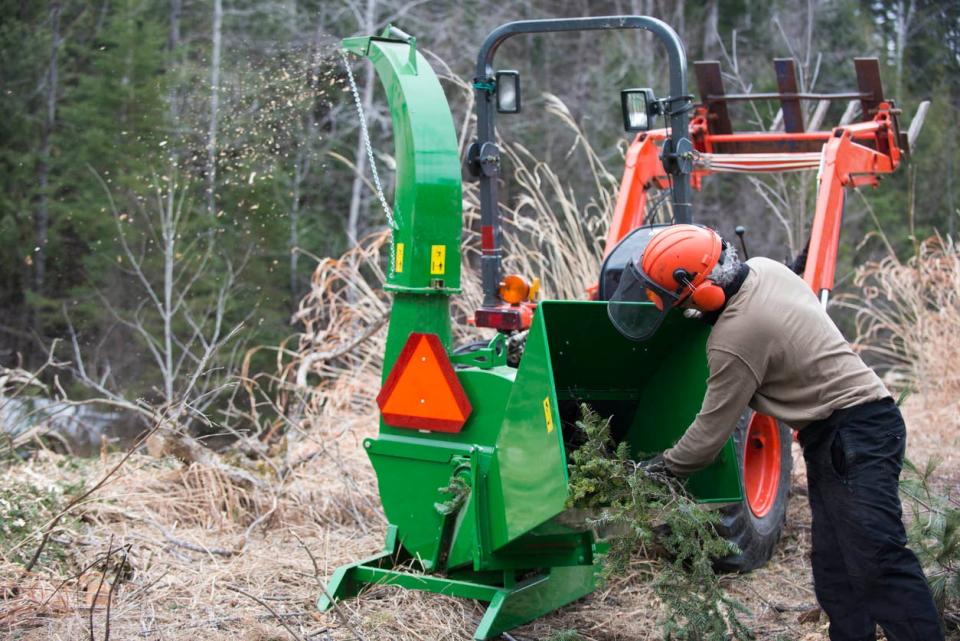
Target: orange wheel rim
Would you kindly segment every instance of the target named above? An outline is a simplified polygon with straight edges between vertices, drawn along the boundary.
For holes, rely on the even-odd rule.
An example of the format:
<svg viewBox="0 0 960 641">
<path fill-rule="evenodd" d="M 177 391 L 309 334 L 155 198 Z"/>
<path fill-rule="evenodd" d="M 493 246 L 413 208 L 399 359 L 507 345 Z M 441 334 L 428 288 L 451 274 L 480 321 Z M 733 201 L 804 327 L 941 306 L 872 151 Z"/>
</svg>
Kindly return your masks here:
<svg viewBox="0 0 960 641">
<path fill-rule="evenodd" d="M 778 426 L 774 418 L 754 413 L 749 424 L 744 446 L 744 472 L 743 476 L 747 502 L 755 517 L 761 518 L 768 514 L 775 504 L 779 489 L 781 466 L 781 444 Z"/>
</svg>

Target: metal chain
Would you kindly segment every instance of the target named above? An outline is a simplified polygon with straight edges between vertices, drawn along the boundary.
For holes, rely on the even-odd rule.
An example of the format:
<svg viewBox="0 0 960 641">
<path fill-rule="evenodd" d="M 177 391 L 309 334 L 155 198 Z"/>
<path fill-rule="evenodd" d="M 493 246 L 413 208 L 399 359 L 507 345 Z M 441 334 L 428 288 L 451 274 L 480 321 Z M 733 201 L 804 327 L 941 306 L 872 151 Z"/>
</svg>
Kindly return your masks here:
<svg viewBox="0 0 960 641">
<path fill-rule="evenodd" d="M 346 51 L 340 48 L 339 52 L 346 70 L 360 125 L 362 139 L 366 149 L 376 193 L 389 225 L 392 230 L 398 229 L 392 210 L 387 203 L 377 169 L 360 97 Z"/>
</svg>

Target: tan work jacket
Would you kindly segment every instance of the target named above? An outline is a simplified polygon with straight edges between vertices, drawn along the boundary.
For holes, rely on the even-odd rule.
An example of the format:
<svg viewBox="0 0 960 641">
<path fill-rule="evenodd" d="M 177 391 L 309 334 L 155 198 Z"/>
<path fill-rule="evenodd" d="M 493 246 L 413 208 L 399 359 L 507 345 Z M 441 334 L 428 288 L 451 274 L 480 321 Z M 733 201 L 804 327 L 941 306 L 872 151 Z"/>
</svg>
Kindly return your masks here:
<svg viewBox="0 0 960 641">
<path fill-rule="evenodd" d="M 780 420 L 797 430 L 838 410 L 890 396 L 880 379 L 851 348 L 807 284 L 787 267 L 766 257 L 747 260 L 750 271 L 739 291 L 733 295 L 712 330 L 707 343 L 707 355 L 710 372 L 707 389 L 700 412 L 678 443 L 664 453 L 665 462 L 674 473 L 686 475 L 705 467 L 715 458 L 737 425 L 740 416 L 746 406 Z"/>
</svg>

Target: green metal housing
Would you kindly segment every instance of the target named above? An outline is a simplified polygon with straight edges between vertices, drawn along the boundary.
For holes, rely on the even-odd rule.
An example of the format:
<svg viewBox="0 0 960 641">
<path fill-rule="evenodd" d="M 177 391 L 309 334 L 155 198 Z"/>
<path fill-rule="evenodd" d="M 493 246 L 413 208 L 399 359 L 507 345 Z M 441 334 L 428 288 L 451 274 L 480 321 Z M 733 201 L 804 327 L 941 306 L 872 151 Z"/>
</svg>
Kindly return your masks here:
<svg viewBox="0 0 960 641">
<path fill-rule="evenodd" d="M 448 296 L 460 292 L 460 242 L 462 230 L 462 196 L 459 153 L 451 112 L 437 77 L 423 55 L 416 51 L 416 42 L 389 38 L 390 28 L 381 37 L 346 38 L 342 43 L 345 50 L 370 59 L 381 81 L 390 106 L 395 146 L 396 174 L 391 245 L 385 288 L 394 295 L 383 373 L 384 379 L 411 331 L 437 334 L 449 350 L 451 339 Z"/>
<path fill-rule="evenodd" d="M 661 451 L 676 442 L 699 410 L 709 374 L 704 351 L 708 328 L 677 314 L 667 319 L 654 340 L 636 344 L 623 338 L 609 322 L 603 301 L 542 301 L 535 314 L 519 368 L 507 367 L 501 334 L 477 354 L 450 356 L 473 411 L 459 434 L 391 427 L 381 420 L 379 435 L 363 442 L 377 475 L 383 509 L 390 525 L 382 553 L 337 569 L 318 606 L 328 610 L 333 601 L 353 596 L 370 584 L 386 584 L 488 601 L 490 605 L 475 633 L 475 639 L 488 639 L 590 593 L 594 589 L 598 554 L 604 549 L 591 530 L 568 514 L 567 436 L 583 401 L 611 419 L 615 436 L 628 442 L 636 457 Z M 452 355 L 449 296 L 460 288 L 461 183 L 458 147 L 450 111 L 437 78 L 411 38 L 391 39 L 389 27 L 380 38 L 349 38 L 342 43 L 347 50 L 371 58 L 386 92 L 394 127 L 397 173 L 391 264 L 386 287 L 394 294 L 383 373 L 385 379 L 411 331 L 435 333 Z M 715 464 L 691 478 L 688 486 L 701 501 L 728 502 L 742 500 L 736 457 L 729 442 Z M 441 492 L 457 476 L 469 490 L 461 506 L 451 511 L 437 507 L 451 497 Z M 437 265 L 437 246 L 444 247 L 444 265 Z"/>
</svg>

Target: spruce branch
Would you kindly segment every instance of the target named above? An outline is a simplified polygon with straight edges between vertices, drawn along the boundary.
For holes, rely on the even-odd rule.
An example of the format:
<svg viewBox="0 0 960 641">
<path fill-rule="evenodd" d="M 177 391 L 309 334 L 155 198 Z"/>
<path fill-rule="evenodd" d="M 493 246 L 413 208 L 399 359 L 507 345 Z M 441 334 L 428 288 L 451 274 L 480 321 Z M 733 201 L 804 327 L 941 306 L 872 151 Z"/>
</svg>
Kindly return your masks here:
<svg viewBox="0 0 960 641">
<path fill-rule="evenodd" d="M 631 459 L 627 443 L 614 444 L 608 419 L 602 418 L 586 404 L 581 404 L 581 418 L 576 423 L 584 443 L 570 454 L 570 507 L 599 510 L 587 523 L 610 534 L 607 538 L 609 549 L 602 559 L 604 578 L 626 573 L 635 557 L 653 558 L 652 587 L 666 609 L 661 624 L 665 639 L 719 641 L 731 638 L 752 640 L 755 636 L 740 618 L 749 612 L 744 605 L 726 594 L 714 569 L 714 561 L 737 551 L 735 546 L 721 537 L 716 530 L 718 514 L 701 509 L 685 488 L 684 482 L 667 473 L 650 471 Z"/>
</svg>

